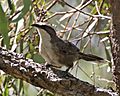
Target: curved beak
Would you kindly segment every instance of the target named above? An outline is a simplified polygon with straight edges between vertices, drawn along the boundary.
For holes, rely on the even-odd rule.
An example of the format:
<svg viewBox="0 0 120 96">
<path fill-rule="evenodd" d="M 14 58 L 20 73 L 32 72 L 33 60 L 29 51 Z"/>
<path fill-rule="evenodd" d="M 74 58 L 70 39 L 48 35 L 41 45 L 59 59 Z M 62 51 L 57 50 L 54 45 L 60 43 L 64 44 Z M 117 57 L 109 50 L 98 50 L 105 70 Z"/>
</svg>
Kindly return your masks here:
<svg viewBox="0 0 120 96">
<path fill-rule="evenodd" d="M 33 24 L 30 26 L 36 27 L 40 27 L 40 25 L 38 24 Z"/>
<path fill-rule="evenodd" d="M 36 27 L 40 27 L 39 28 L 44 25 L 48 25 L 46 23 L 40 22 L 39 23 L 35 23 L 30 26 Z"/>
</svg>

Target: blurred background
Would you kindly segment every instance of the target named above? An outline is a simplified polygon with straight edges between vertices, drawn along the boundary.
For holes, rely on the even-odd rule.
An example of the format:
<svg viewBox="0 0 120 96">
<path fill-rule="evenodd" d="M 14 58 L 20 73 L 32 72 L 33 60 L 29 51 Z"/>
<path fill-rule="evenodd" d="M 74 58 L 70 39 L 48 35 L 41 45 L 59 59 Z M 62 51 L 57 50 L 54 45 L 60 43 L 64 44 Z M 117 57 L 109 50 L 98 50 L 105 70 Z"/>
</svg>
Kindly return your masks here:
<svg viewBox="0 0 120 96">
<path fill-rule="evenodd" d="M 99 87 L 116 90 L 115 85 L 112 80 L 113 79 L 112 74 L 112 63 L 111 48 L 111 44 L 109 38 L 110 29 L 111 23 L 111 15 L 110 6 L 108 2 L 108 0 L 0 0 L 0 45 L 7 48 L 8 49 L 15 52 L 24 54 L 25 57 L 33 59 L 36 62 L 41 63 L 45 62 L 44 60 L 38 53 L 39 37 L 37 31 L 31 27 L 31 23 L 32 24 L 36 22 L 45 22 L 49 24 L 56 30 L 58 37 L 64 40 L 68 40 L 74 44 L 79 48 L 81 52 L 86 53 L 88 53 L 96 55 L 106 59 L 106 60 L 111 61 L 102 64 L 90 62 L 88 62 L 81 60 L 74 62 L 74 66 L 70 71 L 71 75 L 72 74 L 79 79 Z M 1 74 L 0 79 L 0 94 L 3 96 L 59 96 L 58 94 L 54 94 L 44 89 L 38 88 L 27 83 L 21 80 L 15 78 L 1 71 L 0 74 Z M 61 69 L 64 70 L 64 67 Z"/>
</svg>

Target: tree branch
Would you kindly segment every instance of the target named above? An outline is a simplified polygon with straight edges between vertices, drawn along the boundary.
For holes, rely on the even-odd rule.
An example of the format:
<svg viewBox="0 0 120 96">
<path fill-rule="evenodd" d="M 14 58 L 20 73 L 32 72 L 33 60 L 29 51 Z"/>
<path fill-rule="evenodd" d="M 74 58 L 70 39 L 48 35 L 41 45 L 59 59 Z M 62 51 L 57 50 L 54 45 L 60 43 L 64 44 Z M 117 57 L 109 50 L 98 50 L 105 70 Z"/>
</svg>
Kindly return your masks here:
<svg viewBox="0 0 120 96">
<path fill-rule="evenodd" d="M 109 0 L 111 5 L 112 15 L 112 28 L 110 36 L 111 44 L 111 50 L 113 58 L 114 64 L 113 68 L 114 70 L 113 75 L 114 73 L 114 80 L 116 84 L 119 95 L 120 93 L 120 9 L 119 11 L 120 7 L 120 0 Z"/>
<path fill-rule="evenodd" d="M 37 87 L 41 87 L 42 88 L 47 89 L 52 92 L 55 93 L 61 94 L 63 96 L 113 96 L 114 93 L 114 96 L 117 96 L 117 94 L 112 92 L 113 91 L 97 88 L 96 88 L 92 85 L 86 82 L 81 81 L 78 79 L 74 77 L 70 74 L 63 71 L 62 71 L 45 66 L 45 64 L 40 64 L 33 62 L 34 61 L 30 59 L 26 59 L 23 55 L 12 52 L 5 49 L 1 47 L 0 48 L 0 69 L 4 71 L 6 73 L 11 75 L 15 77 L 23 80 L 26 81 L 31 84 Z"/>
</svg>

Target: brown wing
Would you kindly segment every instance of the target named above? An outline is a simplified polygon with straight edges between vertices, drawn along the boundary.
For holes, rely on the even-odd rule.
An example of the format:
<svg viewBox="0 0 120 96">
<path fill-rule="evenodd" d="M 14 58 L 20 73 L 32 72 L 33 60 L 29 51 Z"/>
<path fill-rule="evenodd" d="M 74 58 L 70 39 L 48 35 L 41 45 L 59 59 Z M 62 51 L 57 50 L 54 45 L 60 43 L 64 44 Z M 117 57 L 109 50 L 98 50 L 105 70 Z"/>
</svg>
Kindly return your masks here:
<svg viewBox="0 0 120 96">
<path fill-rule="evenodd" d="M 53 49 L 55 52 L 60 58 L 60 62 L 63 63 L 69 64 L 74 62 L 74 61 L 78 59 L 79 55 L 78 57 L 79 53 L 79 50 L 76 46 L 71 43 L 67 41 L 64 41 L 58 38 L 55 38 L 58 40 L 53 39 L 56 41 L 51 41 L 54 47 L 53 48 Z M 59 42 L 54 42 L 57 41 Z"/>
<path fill-rule="evenodd" d="M 54 46 L 54 49 L 57 53 L 58 51 L 62 54 L 67 55 L 76 55 L 74 54 L 79 53 L 79 49 L 73 44 L 67 41 L 64 41 L 58 38 L 55 38 L 58 40 L 51 41 Z M 57 41 L 59 42 L 56 42 Z"/>
<path fill-rule="evenodd" d="M 95 55 L 82 53 L 80 52 L 79 48 L 78 48 L 73 44 L 67 41 L 64 41 L 58 38 L 56 38 L 60 40 L 55 40 L 60 42 L 55 42 L 53 43 L 55 48 L 54 50 L 58 53 L 55 54 L 58 54 L 62 59 L 62 60 L 66 59 L 64 60 L 70 60 L 68 61 L 72 62 L 76 60 L 81 59 L 88 61 L 94 61 L 103 62 L 104 60 L 104 59 Z"/>
</svg>

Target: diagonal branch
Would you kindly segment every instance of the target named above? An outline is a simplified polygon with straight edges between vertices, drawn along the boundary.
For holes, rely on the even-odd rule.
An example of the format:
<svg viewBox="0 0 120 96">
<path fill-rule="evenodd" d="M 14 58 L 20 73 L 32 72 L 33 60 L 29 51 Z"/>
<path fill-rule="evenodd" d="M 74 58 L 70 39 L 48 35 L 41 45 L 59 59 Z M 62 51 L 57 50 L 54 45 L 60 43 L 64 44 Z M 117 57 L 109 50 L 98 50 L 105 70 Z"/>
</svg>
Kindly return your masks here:
<svg viewBox="0 0 120 96">
<path fill-rule="evenodd" d="M 78 79 L 74 77 L 70 74 L 63 71 L 62 71 L 48 67 L 45 66 L 45 64 L 39 64 L 34 62 L 30 59 L 26 59 L 23 55 L 12 52 L 1 47 L 0 48 L 0 69 L 9 74 L 15 77 L 23 80 L 37 87 L 39 87 L 50 90 L 51 92 L 61 94 L 63 96 L 117 96 L 117 94 L 112 92 L 109 90 L 95 88 L 94 86 L 86 82 L 81 81 Z"/>
</svg>

